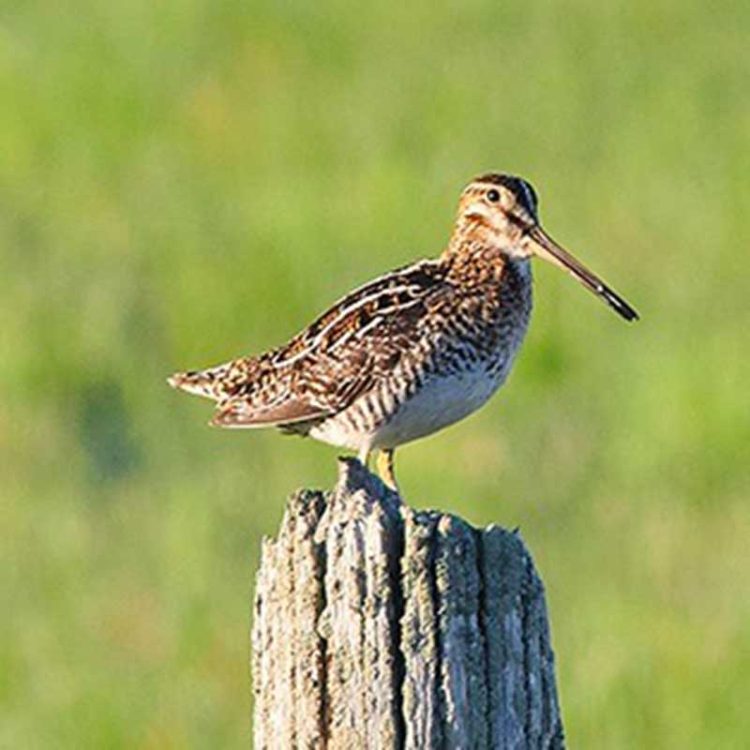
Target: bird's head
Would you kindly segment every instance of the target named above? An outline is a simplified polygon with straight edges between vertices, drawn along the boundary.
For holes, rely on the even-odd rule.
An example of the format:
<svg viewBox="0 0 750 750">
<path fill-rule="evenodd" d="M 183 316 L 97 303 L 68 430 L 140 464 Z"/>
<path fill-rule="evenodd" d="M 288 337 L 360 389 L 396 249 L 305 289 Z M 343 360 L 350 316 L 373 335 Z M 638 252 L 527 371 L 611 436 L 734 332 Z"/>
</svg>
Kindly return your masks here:
<svg viewBox="0 0 750 750">
<path fill-rule="evenodd" d="M 456 231 L 456 239 L 462 242 L 478 242 L 512 259 L 527 259 L 539 257 L 563 269 L 603 300 L 626 320 L 634 320 L 638 318 L 636 311 L 623 299 L 572 255 L 553 240 L 541 227 L 538 217 L 538 202 L 536 193 L 532 186 L 520 177 L 503 174 L 489 173 L 476 178 L 465 188 L 460 198 Z"/>
</svg>

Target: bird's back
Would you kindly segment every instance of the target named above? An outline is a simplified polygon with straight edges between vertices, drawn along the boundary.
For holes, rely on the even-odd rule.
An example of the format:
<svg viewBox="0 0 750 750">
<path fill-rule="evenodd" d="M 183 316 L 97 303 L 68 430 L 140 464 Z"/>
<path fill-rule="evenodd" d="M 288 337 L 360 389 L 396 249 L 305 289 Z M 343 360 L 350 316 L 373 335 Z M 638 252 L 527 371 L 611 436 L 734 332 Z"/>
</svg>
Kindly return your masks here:
<svg viewBox="0 0 750 750">
<path fill-rule="evenodd" d="M 415 332 L 430 306 L 451 290 L 440 265 L 432 261 L 423 261 L 387 274 L 354 291 L 336 303 L 285 345 L 260 355 L 240 358 L 205 370 L 177 374 L 169 381 L 176 387 L 211 399 L 219 404 L 214 424 L 230 427 L 246 427 L 299 424 L 301 429 L 342 411 L 360 395 L 394 369 L 405 352 L 412 348 Z"/>
</svg>

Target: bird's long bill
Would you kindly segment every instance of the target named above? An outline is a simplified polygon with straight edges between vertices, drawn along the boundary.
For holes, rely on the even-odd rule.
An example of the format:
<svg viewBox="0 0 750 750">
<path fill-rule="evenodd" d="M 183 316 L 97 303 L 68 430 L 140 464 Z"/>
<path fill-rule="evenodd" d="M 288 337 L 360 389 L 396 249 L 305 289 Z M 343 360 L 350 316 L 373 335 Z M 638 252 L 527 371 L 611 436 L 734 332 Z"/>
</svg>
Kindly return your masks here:
<svg viewBox="0 0 750 750">
<path fill-rule="evenodd" d="M 535 253 L 540 257 L 563 269 L 575 278 L 587 288 L 603 300 L 621 316 L 629 321 L 638 319 L 638 314 L 628 303 L 574 257 L 554 241 L 538 224 L 529 233 L 529 237 L 533 240 Z"/>
</svg>

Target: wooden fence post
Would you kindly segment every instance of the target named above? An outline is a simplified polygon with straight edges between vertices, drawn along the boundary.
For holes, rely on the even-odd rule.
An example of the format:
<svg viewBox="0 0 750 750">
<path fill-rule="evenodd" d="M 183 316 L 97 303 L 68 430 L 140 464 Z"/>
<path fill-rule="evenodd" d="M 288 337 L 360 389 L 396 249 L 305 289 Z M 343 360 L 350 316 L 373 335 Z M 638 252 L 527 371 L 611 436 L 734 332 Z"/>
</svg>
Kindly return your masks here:
<svg viewBox="0 0 750 750">
<path fill-rule="evenodd" d="M 333 493 L 302 491 L 291 497 L 277 539 L 264 541 L 257 581 L 252 641 L 255 706 L 254 728 L 255 748 L 350 750 L 358 748 L 403 748 L 421 750 L 464 748 L 510 749 L 563 748 L 564 744 L 542 582 L 519 535 L 494 526 L 479 531 L 453 515 L 411 510 L 354 459 L 341 459 L 339 481 Z"/>
</svg>

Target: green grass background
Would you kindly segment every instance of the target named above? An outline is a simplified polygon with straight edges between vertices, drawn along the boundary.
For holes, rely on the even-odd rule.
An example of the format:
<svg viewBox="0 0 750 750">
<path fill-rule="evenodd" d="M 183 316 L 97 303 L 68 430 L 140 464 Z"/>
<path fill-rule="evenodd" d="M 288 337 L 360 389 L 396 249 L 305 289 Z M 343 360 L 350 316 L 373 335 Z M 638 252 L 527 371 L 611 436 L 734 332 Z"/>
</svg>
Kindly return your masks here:
<svg viewBox="0 0 750 750">
<path fill-rule="evenodd" d="M 299 486 L 330 486 L 335 476 L 334 449 L 276 434 L 210 431 L 207 404 L 170 392 L 163 378 L 175 369 L 203 366 L 280 343 L 346 290 L 394 266 L 439 253 L 449 234 L 458 191 L 473 174 L 490 169 L 521 173 L 537 187 L 546 228 L 634 303 L 644 319 L 629 327 L 559 271 L 536 267 L 536 307 L 529 336 L 507 387 L 482 412 L 454 428 L 399 452 L 399 478 L 411 504 L 449 509 L 477 522 L 520 526 L 546 580 L 567 736 L 574 748 L 741 748 L 750 739 L 750 414 L 749 315 L 750 13 L 741 2 L 635 1 L 404 3 L 83 0 L 4 3 L 0 12 L 0 468 L 3 599 L 0 627 L 0 746 L 10 748 L 235 748 L 250 744 L 251 689 L 247 663 L 250 596 L 261 536 L 277 529 L 285 495 Z"/>
</svg>

